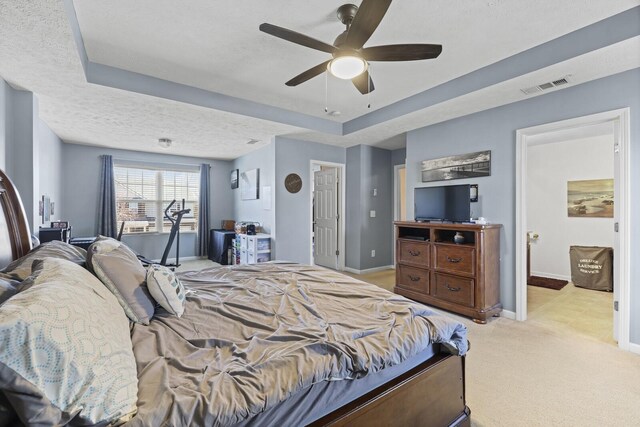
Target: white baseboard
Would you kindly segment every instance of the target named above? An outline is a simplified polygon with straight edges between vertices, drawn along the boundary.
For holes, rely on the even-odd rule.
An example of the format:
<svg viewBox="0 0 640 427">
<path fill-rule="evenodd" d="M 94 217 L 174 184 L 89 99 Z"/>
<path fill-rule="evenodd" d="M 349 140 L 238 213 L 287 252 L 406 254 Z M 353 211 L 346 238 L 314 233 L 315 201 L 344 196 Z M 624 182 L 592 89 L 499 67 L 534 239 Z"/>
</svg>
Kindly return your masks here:
<svg viewBox="0 0 640 427">
<path fill-rule="evenodd" d="M 534 276 L 556 279 L 561 280 L 565 280 L 570 282 L 571 280 L 570 276 L 560 275 L 544 272 L 539 272 L 531 271 L 531 275 Z"/>
<path fill-rule="evenodd" d="M 501 313 L 500 312 L 500 317 L 502 317 L 513 320 L 516 320 L 516 313 L 512 311 L 506 310 L 503 309 Z"/>
<path fill-rule="evenodd" d="M 190 261 L 208 259 L 206 256 L 189 256 L 185 257 L 180 257 L 179 260 L 180 262 L 185 261 Z M 167 263 L 175 262 L 175 256 L 167 258 Z M 154 259 L 150 261 L 152 261 L 155 263 L 160 263 L 161 259 Z"/>
<path fill-rule="evenodd" d="M 373 273 L 385 270 L 394 269 L 394 265 L 386 265 L 388 266 L 384 266 L 367 269 L 363 270 L 359 270 L 348 267 L 345 267 L 344 270 L 345 271 L 355 274 L 360 274 L 358 275 Z"/>
<path fill-rule="evenodd" d="M 636 354 L 640 354 L 640 345 L 638 344 L 633 343 L 629 343 L 629 351 Z"/>
</svg>

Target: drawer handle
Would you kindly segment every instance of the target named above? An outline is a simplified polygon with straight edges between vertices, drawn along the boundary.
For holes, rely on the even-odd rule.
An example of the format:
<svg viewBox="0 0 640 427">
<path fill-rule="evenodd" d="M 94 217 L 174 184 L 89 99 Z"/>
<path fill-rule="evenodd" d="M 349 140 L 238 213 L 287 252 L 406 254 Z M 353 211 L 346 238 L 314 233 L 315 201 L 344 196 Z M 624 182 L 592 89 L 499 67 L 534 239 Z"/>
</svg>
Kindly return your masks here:
<svg viewBox="0 0 640 427">
<path fill-rule="evenodd" d="M 461 262 L 463 258 L 452 258 L 448 256 L 447 257 L 447 261 L 453 263 L 457 263 Z"/>
<path fill-rule="evenodd" d="M 455 292 L 459 292 L 461 289 L 461 287 L 453 288 L 448 284 L 446 284 L 446 288 L 450 291 Z"/>
<path fill-rule="evenodd" d="M 408 276 L 411 281 L 415 282 L 420 280 L 420 276 L 408 275 L 410 276 Z"/>
<path fill-rule="evenodd" d="M 420 255 L 420 251 L 417 251 L 409 250 L 409 254 L 413 256 L 418 256 Z"/>
</svg>

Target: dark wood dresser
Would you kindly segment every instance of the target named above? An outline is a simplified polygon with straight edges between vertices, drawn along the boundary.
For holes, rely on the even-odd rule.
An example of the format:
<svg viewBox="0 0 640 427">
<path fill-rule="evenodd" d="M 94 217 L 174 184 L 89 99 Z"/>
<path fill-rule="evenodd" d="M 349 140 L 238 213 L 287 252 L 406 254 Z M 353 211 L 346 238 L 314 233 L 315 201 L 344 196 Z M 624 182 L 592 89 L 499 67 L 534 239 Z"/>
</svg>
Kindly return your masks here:
<svg viewBox="0 0 640 427">
<path fill-rule="evenodd" d="M 501 224 L 478 225 L 474 224 L 395 222 L 396 230 L 396 284 L 394 292 L 412 299 L 437 307 L 470 317 L 477 323 L 485 323 L 489 317 L 499 314 L 502 309 L 500 301 L 500 236 Z M 459 244 L 453 242 L 456 235 L 464 237 L 464 242 Z"/>
</svg>

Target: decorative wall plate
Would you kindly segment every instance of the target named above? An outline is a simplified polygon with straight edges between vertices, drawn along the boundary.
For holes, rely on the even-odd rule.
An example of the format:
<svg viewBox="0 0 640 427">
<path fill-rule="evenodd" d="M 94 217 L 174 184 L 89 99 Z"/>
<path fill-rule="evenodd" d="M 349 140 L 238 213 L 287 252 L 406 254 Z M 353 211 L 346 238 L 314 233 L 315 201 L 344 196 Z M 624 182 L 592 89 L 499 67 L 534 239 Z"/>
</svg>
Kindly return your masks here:
<svg viewBox="0 0 640 427">
<path fill-rule="evenodd" d="M 302 180 L 300 176 L 297 174 L 294 173 L 287 175 L 284 182 L 285 186 L 286 189 L 291 193 L 296 193 L 300 191 L 302 187 Z"/>
</svg>

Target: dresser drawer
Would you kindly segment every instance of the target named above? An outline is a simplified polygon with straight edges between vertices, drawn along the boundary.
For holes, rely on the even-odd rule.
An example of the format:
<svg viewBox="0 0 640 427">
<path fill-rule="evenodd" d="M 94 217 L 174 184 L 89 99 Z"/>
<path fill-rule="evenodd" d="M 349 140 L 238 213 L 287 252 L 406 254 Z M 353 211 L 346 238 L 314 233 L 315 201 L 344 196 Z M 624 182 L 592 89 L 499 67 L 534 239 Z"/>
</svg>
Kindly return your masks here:
<svg viewBox="0 0 640 427">
<path fill-rule="evenodd" d="M 429 278 L 430 274 L 429 270 L 422 269 L 399 264 L 397 267 L 397 274 L 396 278 L 397 282 L 397 286 L 417 291 L 425 294 L 429 294 Z"/>
<path fill-rule="evenodd" d="M 399 246 L 398 250 L 399 254 L 399 262 L 402 263 L 415 265 L 428 268 L 430 264 L 430 257 L 429 244 L 425 242 L 420 242 L 399 240 Z"/>
<path fill-rule="evenodd" d="M 435 255 L 435 269 L 471 274 L 475 274 L 475 249 L 472 247 L 445 245 L 434 245 Z"/>
<path fill-rule="evenodd" d="M 435 273 L 434 278 L 435 282 L 434 287 L 433 296 L 443 300 L 449 301 L 458 304 L 473 307 L 474 305 L 474 280 L 466 278 L 460 277 L 437 273 Z"/>
</svg>

